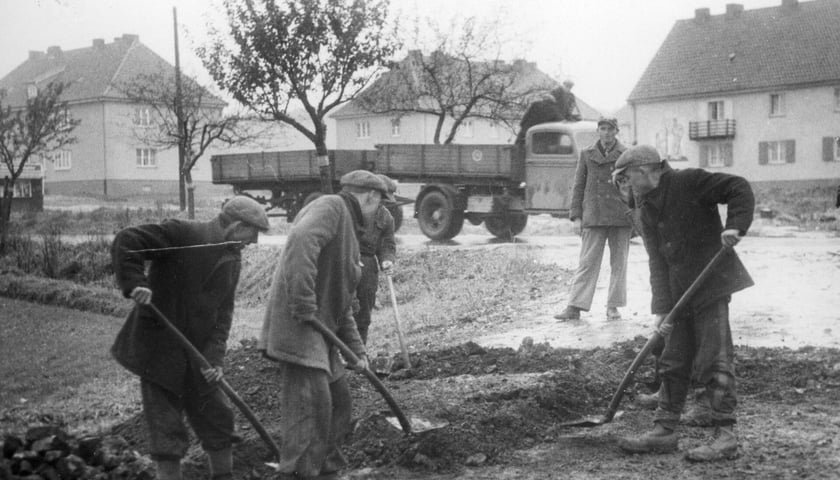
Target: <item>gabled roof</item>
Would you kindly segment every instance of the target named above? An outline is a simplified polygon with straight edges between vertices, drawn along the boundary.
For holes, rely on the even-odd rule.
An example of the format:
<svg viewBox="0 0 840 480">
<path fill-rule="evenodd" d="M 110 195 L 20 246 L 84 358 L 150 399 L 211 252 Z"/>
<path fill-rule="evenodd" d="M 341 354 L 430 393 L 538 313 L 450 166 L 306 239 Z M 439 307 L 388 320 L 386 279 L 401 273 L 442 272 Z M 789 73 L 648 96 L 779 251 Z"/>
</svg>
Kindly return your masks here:
<svg viewBox="0 0 840 480">
<path fill-rule="evenodd" d="M 536 64 L 522 60 L 516 60 L 512 65 L 522 73 L 517 87 L 523 90 L 532 89 L 543 91 L 543 96 L 550 97 L 549 92 L 560 84 L 537 68 Z M 382 75 L 360 95 L 364 95 L 369 92 L 375 92 L 379 94 L 393 90 L 399 90 L 404 79 L 401 75 L 396 75 L 389 71 Z M 358 100 L 352 100 L 339 107 L 329 115 L 331 118 L 338 119 L 362 116 L 378 116 L 383 114 L 373 113 L 365 109 Z M 583 119 L 597 119 L 601 114 L 595 109 L 576 97 L 578 108 Z M 401 61 L 402 64 L 410 62 L 412 56 L 420 55 L 420 51 L 412 51 L 407 58 Z M 429 99 L 417 99 L 419 104 Z"/>
<path fill-rule="evenodd" d="M 125 34 L 110 44 L 98 39 L 89 47 L 63 51 L 58 47 L 50 47 L 47 52 L 30 52 L 29 58 L 0 80 L 0 89 L 7 89 L 6 103 L 15 106 L 20 106 L 26 103 L 28 86 L 34 84 L 40 88 L 52 81 L 61 81 L 71 83 L 62 96 L 62 100 L 72 103 L 105 99 L 124 99 L 125 95 L 121 93 L 117 87 L 135 80 L 137 75 L 164 72 L 174 72 L 174 67 L 139 41 L 136 35 Z M 204 101 L 209 105 L 222 107 L 226 104 L 220 99 L 207 95 Z"/>
<path fill-rule="evenodd" d="M 840 81 L 840 0 L 819 0 L 804 2 L 793 0 L 780 0 L 780 6 L 745 11 L 739 4 L 727 5 L 727 14 L 709 15 L 708 9 L 697 9 L 695 18 L 682 20 L 676 23 L 630 94 L 629 102 L 640 102 L 678 97 L 823 84 Z"/>
</svg>

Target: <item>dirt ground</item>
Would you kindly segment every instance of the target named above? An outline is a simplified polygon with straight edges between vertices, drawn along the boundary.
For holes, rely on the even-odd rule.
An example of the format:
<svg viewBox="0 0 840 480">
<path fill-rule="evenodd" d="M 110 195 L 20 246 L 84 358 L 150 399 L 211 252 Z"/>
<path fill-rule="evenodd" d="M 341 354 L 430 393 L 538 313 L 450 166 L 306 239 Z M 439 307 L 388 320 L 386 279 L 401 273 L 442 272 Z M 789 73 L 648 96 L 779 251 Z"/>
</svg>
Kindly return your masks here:
<svg viewBox="0 0 840 480">
<path fill-rule="evenodd" d="M 641 244 L 631 246 L 629 303 L 620 322 L 603 320 L 605 289 L 599 285 L 592 311 L 578 322 L 558 323 L 551 316 L 564 306 L 565 291 L 531 301 L 509 320 L 490 329 L 466 323 L 440 333 L 440 349 L 411 347 L 415 369 L 396 372 L 384 381 L 407 415 L 449 422 L 445 428 L 406 436 L 386 422 L 387 405 L 361 375 L 350 374 L 357 425 L 346 451 L 351 467 L 345 474 L 346 479 L 508 479 L 837 478 L 840 467 L 840 356 L 837 326 L 840 296 L 832 293 L 840 286 L 840 245 L 836 237 L 816 234 L 800 235 L 768 227 L 763 236 L 747 238 L 737 249 L 758 285 L 734 297 L 731 316 L 737 351 L 740 451 L 736 460 L 692 465 L 683 458 L 685 450 L 711 439 L 713 429 L 681 427 L 680 453 L 629 457 L 617 448 L 617 437 L 649 429 L 653 412 L 634 406 L 634 394 L 655 388 L 650 360 L 640 371 L 636 384 L 626 395 L 617 419 L 603 426 L 586 430 L 560 426 L 565 421 L 603 412 L 626 369 L 643 344 L 649 328 L 646 258 Z M 279 415 L 272 375 L 275 365 L 260 358 L 250 341 L 231 354 L 228 378 L 277 439 L 283 434 L 273 428 Z M 526 237 L 516 244 L 501 244 L 467 235 L 443 247 L 404 237 L 401 248 L 493 248 L 503 255 L 511 249 L 531 249 L 542 252 L 540 257 L 563 268 L 574 268 L 579 240 L 574 237 Z M 236 448 L 237 473 L 244 478 L 271 478 L 268 450 L 245 421 L 238 424 L 245 441 Z M 140 422 L 136 419 L 116 429 L 142 451 L 144 439 Z M 198 449 L 193 449 L 188 471 L 194 479 L 206 474 Z M 386 308 L 375 315 L 391 315 Z"/>
</svg>

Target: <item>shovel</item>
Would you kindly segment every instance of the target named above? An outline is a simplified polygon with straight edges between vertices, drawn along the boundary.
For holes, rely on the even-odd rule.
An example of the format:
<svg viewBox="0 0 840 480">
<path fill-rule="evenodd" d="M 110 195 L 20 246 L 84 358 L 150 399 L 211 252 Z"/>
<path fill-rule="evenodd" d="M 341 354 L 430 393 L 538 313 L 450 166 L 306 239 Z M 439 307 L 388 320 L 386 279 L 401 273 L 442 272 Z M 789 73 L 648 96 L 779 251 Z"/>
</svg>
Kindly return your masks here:
<svg viewBox="0 0 840 480">
<path fill-rule="evenodd" d="M 383 397 L 396 417 L 403 432 L 407 435 L 445 427 L 449 424 L 444 421 L 435 420 L 435 421 L 428 420 L 417 417 L 412 417 L 410 421 L 402 411 L 388 390 L 375 373 L 368 368 L 364 368 L 362 372 Z M 316 320 L 309 320 L 308 322 L 311 326 L 325 337 L 340 350 L 344 357 L 354 365 L 358 365 L 360 360 L 350 348 L 336 336 L 337 335 L 324 325 Z"/>
<path fill-rule="evenodd" d="M 561 427 L 584 427 L 589 428 L 599 426 L 610 422 L 615 416 L 619 405 L 624 395 L 625 389 L 629 386 L 641 364 L 659 342 L 663 341 L 663 337 L 657 328 L 653 333 L 631 364 L 619 386 L 612 398 L 606 414 L 602 416 L 592 416 L 569 422 L 561 423 Z M 724 245 L 716 254 L 681 297 L 662 322 L 659 328 L 672 324 L 697 291 L 715 268 L 732 248 Z"/>
<path fill-rule="evenodd" d="M 274 457 L 279 460 L 280 456 L 280 450 L 277 444 L 268 433 L 253 412 L 243 400 L 228 383 L 223 377 L 218 383 L 223 391 L 245 416 L 253 426 L 263 441 L 266 443 Z M 201 369 L 208 369 L 213 367 L 206 359 L 186 337 L 171 322 L 155 305 L 150 303 L 145 305 L 153 310 L 165 328 L 171 332 L 180 342 L 194 360 L 199 363 Z M 266 464 L 273 467 L 276 464 Z"/>
</svg>

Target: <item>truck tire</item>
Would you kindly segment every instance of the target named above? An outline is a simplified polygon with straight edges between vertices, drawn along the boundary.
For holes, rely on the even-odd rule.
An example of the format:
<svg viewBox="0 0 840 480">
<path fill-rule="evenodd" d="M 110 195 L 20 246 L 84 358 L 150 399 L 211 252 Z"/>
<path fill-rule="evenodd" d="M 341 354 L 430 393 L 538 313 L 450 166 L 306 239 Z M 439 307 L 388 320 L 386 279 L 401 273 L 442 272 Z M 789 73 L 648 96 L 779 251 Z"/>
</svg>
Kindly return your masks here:
<svg viewBox="0 0 840 480">
<path fill-rule="evenodd" d="M 402 224 L 404 217 L 402 206 L 398 205 L 394 205 L 386 207 L 391 214 L 394 220 L 394 232 L 398 231 Z"/>
<path fill-rule="evenodd" d="M 499 215 L 489 216 L 485 218 L 485 227 L 491 234 L 501 239 L 510 239 L 522 232 L 527 224 L 528 215 L 519 213 L 513 213 L 506 215 Z"/>
<path fill-rule="evenodd" d="M 461 232 L 464 220 L 464 211 L 455 206 L 452 198 L 439 190 L 431 190 L 421 197 L 418 204 L 417 213 L 418 222 L 421 230 L 427 237 L 433 240 L 449 240 Z"/>
</svg>

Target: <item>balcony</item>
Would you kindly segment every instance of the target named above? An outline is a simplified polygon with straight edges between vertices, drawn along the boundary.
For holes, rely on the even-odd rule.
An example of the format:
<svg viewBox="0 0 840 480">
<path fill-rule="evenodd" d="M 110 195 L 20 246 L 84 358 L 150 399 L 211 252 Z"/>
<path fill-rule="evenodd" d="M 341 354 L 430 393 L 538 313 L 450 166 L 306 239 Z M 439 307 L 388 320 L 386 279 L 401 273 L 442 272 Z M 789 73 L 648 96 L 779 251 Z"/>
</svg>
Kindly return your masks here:
<svg viewBox="0 0 840 480">
<path fill-rule="evenodd" d="M 735 131 L 736 121 L 733 119 L 728 119 L 724 120 L 713 120 L 707 121 L 689 122 L 689 139 L 694 140 L 716 139 L 733 138 L 735 135 Z"/>
</svg>

